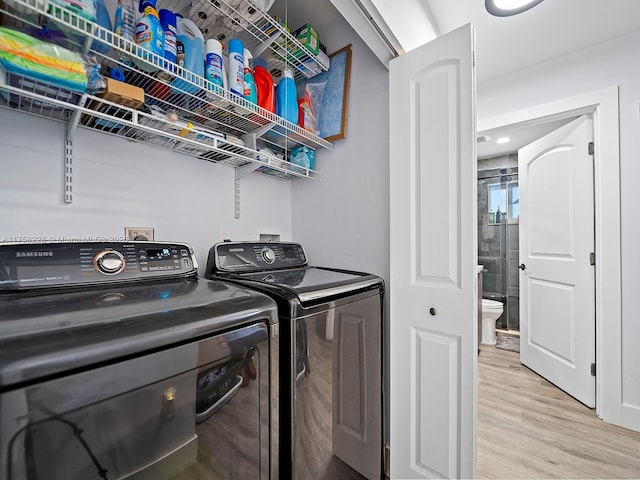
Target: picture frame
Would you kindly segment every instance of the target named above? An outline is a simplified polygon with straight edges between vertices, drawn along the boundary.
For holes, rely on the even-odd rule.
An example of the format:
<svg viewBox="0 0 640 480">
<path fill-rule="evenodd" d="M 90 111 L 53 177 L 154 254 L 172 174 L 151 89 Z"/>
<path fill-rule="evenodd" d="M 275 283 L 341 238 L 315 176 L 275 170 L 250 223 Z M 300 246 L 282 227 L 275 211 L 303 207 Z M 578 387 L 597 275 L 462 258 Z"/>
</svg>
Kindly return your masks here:
<svg viewBox="0 0 640 480">
<path fill-rule="evenodd" d="M 352 44 L 348 44 L 330 55 L 330 66 L 329 70 L 313 77 L 304 83 L 321 83 L 326 82 L 318 111 L 319 136 L 330 142 L 346 138 L 346 132 L 348 108 L 348 104 L 352 50 Z"/>
</svg>

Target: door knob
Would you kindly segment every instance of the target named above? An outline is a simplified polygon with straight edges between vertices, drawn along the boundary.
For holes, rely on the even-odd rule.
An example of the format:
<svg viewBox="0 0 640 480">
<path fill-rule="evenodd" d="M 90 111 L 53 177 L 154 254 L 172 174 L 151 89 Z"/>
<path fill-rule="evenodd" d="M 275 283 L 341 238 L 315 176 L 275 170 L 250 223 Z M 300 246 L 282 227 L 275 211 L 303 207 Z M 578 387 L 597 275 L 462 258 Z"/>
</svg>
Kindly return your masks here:
<svg viewBox="0 0 640 480">
<path fill-rule="evenodd" d="M 518 268 L 523 271 L 526 269 L 526 265 L 524 264 L 520 264 Z"/>
<path fill-rule="evenodd" d="M 430 309 L 429 307 L 429 314 L 433 316 L 436 316 L 437 314 L 438 313 L 436 308 L 435 307 L 431 307 Z"/>
</svg>

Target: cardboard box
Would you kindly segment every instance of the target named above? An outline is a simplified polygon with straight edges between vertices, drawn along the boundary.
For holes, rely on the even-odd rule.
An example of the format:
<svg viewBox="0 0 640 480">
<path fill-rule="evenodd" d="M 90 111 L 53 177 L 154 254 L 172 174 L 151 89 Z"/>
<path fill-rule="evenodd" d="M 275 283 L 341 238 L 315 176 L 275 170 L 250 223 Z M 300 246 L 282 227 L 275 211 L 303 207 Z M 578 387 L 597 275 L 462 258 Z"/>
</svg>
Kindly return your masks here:
<svg viewBox="0 0 640 480">
<path fill-rule="evenodd" d="M 315 30 L 311 25 L 307 23 L 302 26 L 293 32 L 293 36 L 313 54 L 315 55 L 318 54 L 319 48 L 319 43 L 320 43 L 318 34 Z"/>
<path fill-rule="evenodd" d="M 105 92 L 98 95 L 108 101 L 119 104 L 132 109 L 140 109 L 144 104 L 144 89 L 110 78 L 106 78 L 107 86 Z M 117 122 L 89 116 L 85 114 L 80 121 L 90 127 L 113 133 L 117 132 L 125 126 Z M 95 100 L 88 105 L 88 108 L 94 110 L 119 118 L 130 120 L 132 115 L 128 112 Z"/>
<path fill-rule="evenodd" d="M 119 81 L 111 78 L 107 78 L 107 87 L 105 92 L 99 95 L 101 97 L 111 102 L 120 104 L 133 109 L 140 109 L 144 103 L 144 91 L 142 88 Z"/>
</svg>

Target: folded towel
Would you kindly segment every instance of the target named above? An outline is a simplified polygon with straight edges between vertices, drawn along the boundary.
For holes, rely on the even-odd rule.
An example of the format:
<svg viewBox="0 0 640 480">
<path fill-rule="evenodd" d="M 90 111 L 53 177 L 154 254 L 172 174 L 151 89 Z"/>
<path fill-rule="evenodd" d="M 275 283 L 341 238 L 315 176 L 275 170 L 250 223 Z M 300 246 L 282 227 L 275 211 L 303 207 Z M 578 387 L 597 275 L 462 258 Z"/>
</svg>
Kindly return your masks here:
<svg viewBox="0 0 640 480">
<path fill-rule="evenodd" d="M 57 45 L 43 42 L 28 35 L 8 28 L 0 27 L 0 63 L 4 69 L 11 73 L 31 78 L 55 86 L 77 92 L 85 92 L 87 87 L 87 78 L 83 61 L 80 55 Z"/>
</svg>

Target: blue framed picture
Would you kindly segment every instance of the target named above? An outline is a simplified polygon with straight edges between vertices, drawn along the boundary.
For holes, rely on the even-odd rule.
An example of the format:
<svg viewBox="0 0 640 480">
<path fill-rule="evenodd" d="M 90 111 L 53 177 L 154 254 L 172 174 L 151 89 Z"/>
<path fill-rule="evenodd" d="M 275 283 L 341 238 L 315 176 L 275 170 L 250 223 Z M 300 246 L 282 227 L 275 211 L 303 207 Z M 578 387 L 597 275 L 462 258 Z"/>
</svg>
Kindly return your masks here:
<svg viewBox="0 0 640 480">
<path fill-rule="evenodd" d="M 318 115 L 318 124 L 319 136 L 330 142 L 346 138 L 346 126 L 352 50 L 352 45 L 350 44 L 329 55 L 331 64 L 329 70 L 313 77 L 305 82 L 305 84 L 324 84 L 320 109 L 316 107 Z"/>
</svg>

